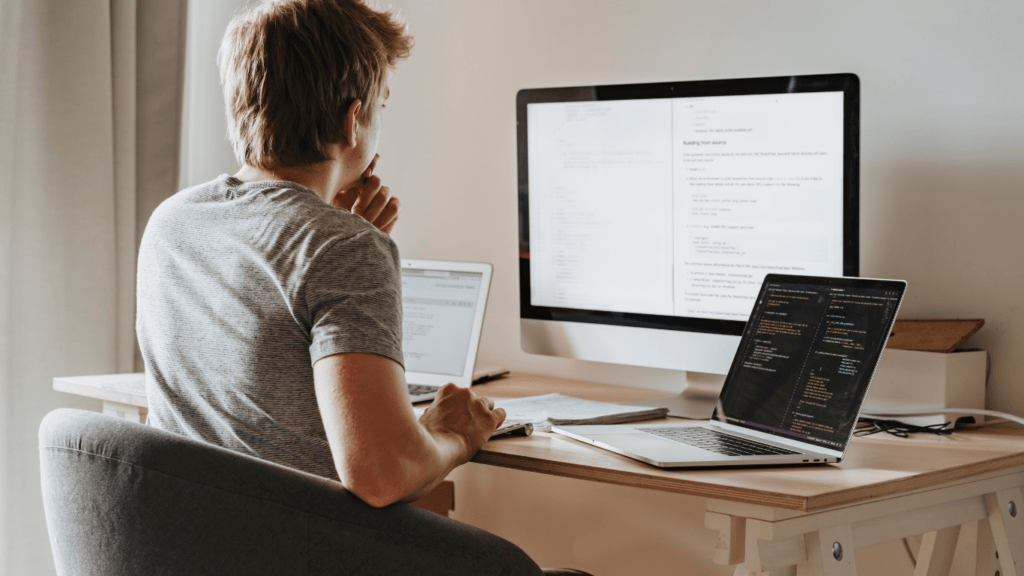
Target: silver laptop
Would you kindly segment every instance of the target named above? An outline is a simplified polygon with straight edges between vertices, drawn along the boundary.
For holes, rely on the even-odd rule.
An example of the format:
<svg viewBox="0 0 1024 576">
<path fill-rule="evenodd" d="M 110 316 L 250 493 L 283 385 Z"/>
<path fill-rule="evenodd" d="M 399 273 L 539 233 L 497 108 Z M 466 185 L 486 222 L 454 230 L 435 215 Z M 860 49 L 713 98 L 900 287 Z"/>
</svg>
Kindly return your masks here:
<svg viewBox="0 0 1024 576">
<path fill-rule="evenodd" d="M 467 388 L 477 379 L 502 373 L 497 369 L 489 369 L 485 373 L 475 373 L 477 355 L 493 267 L 486 263 L 407 259 L 402 259 L 403 349 L 407 380 L 413 403 L 431 400 L 443 384 L 450 382 Z"/>
<path fill-rule="evenodd" d="M 844 456 L 875 369 L 888 338 L 907 285 L 904 281 L 851 278 L 833 278 L 768 274 L 763 282 L 710 422 L 704 423 L 586 426 L 556 426 L 552 431 L 660 467 L 715 467 L 839 462 Z"/>
</svg>

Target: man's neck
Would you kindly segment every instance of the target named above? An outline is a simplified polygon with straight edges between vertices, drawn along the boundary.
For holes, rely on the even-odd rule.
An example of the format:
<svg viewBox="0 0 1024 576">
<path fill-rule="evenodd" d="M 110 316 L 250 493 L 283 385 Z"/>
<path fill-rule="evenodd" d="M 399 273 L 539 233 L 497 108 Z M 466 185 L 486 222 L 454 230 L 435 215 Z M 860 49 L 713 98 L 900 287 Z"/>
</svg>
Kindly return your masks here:
<svg viewBox="0 0 1024 576">
<path fill-rule="evenodd" d="M 341 164 L 338 160 L 331 160 L 320 164 L 299 167 L 281 168 L 269 170 L 247 165 L 242 167 L 233 177 L 244 182 L 285 181 L 299 184 L 313 191 L 326 202 L 330 203 L 336 194 L 347 187 L 344 181 L 345 173 Z"/>
</svg>

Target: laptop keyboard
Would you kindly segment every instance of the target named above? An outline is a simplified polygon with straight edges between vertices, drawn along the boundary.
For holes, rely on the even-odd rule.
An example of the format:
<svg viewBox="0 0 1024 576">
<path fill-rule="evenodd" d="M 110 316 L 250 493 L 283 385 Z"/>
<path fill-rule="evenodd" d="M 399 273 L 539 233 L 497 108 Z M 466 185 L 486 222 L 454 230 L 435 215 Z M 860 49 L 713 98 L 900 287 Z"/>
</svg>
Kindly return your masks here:
<svg viewBox="0 0 1024 576">
<path fill-rule="evenodd" d="M 750 456 L 798 454 L 798 452 L 788 450 L 767 444 L 749 440 L 701 427 L 677 427 L 649 428 L 645 427 L 640 430 L 657 436 L 727 456 Z"/>
<path fill-rule="evenodd" d="M 410 396 L 424 395 L 437 392 L 440 387 L 427 385 L 408 384 L 408 388 Z"/>
</svg>

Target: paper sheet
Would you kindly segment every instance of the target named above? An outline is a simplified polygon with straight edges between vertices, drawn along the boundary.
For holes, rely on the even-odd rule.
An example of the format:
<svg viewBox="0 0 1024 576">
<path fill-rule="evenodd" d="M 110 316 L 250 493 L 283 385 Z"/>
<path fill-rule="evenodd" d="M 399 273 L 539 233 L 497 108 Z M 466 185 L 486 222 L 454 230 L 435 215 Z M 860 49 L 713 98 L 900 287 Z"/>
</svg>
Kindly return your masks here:
<svg viewBox="0 0 1024 576">
<path fill-rule="evenodd" d="M 553 424 L 609 424 L 649 419 L 664 416 L 668 409 L 637 406 L 620 405 L 580 399 L 556 393 L 551 394 L 514 399 L 496 401 L 496 405 L 506 410 L 508 419 L 531 421 L 537 431 L 549 431 Z"/>
<path fill-rule="evenodd" d="M 533 423 L 534 431 L 545 432 L 550 431 L 552 425 L 589 424 L 608 424 L 630 422 L 662 417 L 668 413 L 668 408 L 620 405 L 580 399 L 556 393 L 514 399 L 496 400 L 494 405 L 506 410 L 506 419 Z M 426 410 L 426 406 L 414 408 L 417 418 Z"/>
</svg>

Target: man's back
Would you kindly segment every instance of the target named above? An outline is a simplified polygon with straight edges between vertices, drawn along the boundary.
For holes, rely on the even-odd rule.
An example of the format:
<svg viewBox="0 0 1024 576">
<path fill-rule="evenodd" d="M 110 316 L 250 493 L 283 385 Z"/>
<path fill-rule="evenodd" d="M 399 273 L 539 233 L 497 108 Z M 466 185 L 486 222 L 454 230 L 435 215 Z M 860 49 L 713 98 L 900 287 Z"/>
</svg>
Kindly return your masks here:
<svg viewBox="0 0 1024 576">
<path fill-rule="evenodd" d="M 337 566 L 322 566 L 329 571 L 382 572 L 394 566 L 430 566 L 418 571 L 442 574 L 541 573 L 538 567 L 518 547 L 474 528 L 399 503 L 418 500 L 436 487 L 454 468 L 470 460 L 503 420 L 505 411 L 468 389 L 446 384 L 425 414 L 415 417 L 402 369 L 400 257 L 388 234 L 397 222 L 400 204 L 375 171 L 389 73 L 413 46 L 403 21 L 355 0 L 277 0 L 255 3 L 231 18 L 218 58 L 231 141 L 240 170 L 235 174 L 179 193 L 159 207 L 147 225 L 139 256 L 137 331 L 145 363 L 151 424 L 339 481 L 367 506 L 353 507 L 341 529 L 349 546 Z M 422 546 L 409 548 L 409 538 L 395 534 L 409 534 Z"/>
<path fill-rule="evenodd" d="M 159 427 L 327 477 L 338 478 L 314 392 L 312 363 L 325 356 L 347 352 L 374 353 L 402 363 L 400 284 L 398 277 L 398 251 L 391 239 L 357 216 L 327 205 L 313 191 L 284 181 L 246 184 L 225 175 L 212 182 L 180 192 L 162 205 L 149 222 L 140 251 L 137 330 L 146 368 L 151 423 Z"/>
</svg>

